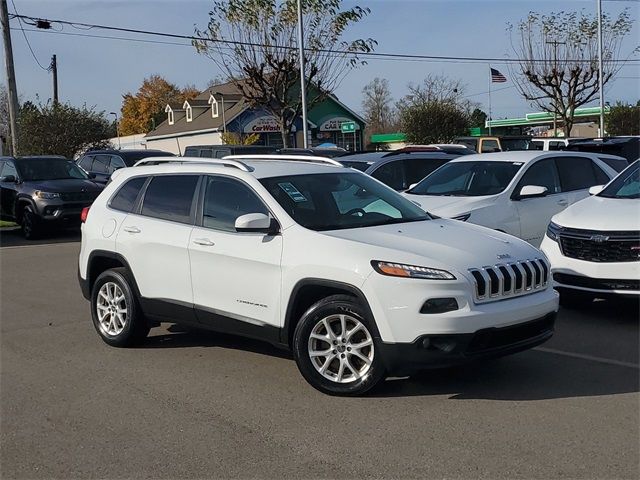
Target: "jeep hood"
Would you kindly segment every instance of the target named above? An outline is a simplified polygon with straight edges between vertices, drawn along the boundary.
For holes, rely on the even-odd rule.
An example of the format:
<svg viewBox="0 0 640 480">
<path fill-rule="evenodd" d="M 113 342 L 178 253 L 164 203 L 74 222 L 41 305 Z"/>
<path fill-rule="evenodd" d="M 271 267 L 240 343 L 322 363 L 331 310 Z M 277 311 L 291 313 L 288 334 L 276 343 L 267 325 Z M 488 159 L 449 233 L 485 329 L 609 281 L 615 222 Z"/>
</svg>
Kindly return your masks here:
<svg viewBox="0 0 640 480">
<path fill-rule="evenodd" d="M 35 190 L 56 193 L 73 193 L 86 191 L 87 192 L 99 192 L 104 188 L 91 180 L 79 179 L 59 179 L 57 180 L 41 180 L 27 181 L 24 183 Z"/>
<path fill-rule="evenodd" d="M 468 268 L 484 266 L 544 256 L 541 252 L 524 241 L 509 235 L 483 227 L 449 219 L 437 219 L 435 220 L 414 222 L 354 229 L 337 230 L 323 233 L 333 237 L 378 247 L 388 250 L 379 252 L 386 258 L 374 258 L 370 260 L 382 260 L 400 263 L 413 260 L 405 260 L 405 258 L 415 256 L 422 257 L 427 266 L 446 269 L 454 268 L 464 273 Z"/>
</svg>

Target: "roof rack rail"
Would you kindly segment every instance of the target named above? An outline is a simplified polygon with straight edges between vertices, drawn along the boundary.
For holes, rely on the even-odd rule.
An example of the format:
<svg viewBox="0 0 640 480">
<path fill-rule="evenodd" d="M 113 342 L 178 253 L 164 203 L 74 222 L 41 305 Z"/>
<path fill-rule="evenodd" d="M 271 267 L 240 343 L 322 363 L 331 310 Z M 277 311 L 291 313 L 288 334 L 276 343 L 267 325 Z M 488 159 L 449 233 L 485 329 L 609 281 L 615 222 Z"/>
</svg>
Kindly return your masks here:
<svg viewBox="0 0 640 480">
<path fill-rule="evenodd" d="M 144 166 L 176 163 L 181 164 L 186 163 L 222 165 L 222 166 L 234 168 L 247 172 L 253 172 L 253 168 L 240 161 L 234 160 L 227 157 L 224 159 L 217 159 L 198 157 L 147 157 L 135 163 L 133 167 Z"/>
<path fill-rule="evenodd" d="M 262 154 L 231 155 L 224 157 L 223 160 L 228 160 L 239 161 L 244 160 L 259 161 L 263 160 L 286 161 L 294 161 L 325 164 L 335 166 L 344 167 L 339 161 L 323 157 L 304 155 L 294 155 Z"/>
</svg>

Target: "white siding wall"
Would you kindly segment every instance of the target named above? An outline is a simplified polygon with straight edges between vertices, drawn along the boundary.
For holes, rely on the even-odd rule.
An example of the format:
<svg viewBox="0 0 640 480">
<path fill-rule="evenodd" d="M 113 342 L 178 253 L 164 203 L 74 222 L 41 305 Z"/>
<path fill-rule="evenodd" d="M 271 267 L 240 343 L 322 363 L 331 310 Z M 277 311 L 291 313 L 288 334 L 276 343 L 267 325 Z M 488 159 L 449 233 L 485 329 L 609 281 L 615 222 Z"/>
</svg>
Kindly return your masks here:
<svg viewBox="0 0 640 480">
<path fill-rule="evenodd" d="M 117 137 L 110 138 L 109 140 L 113 148 L 125 150 L 130 149 L 137 150 L 146 148 L 145 133 L 130 135 Z"/>
<path fill-rule="evenodd" d="M 173 153 L 179 155 L 183 154 L 187 146 L 198 145 L 218 145 L 222 144 L 221 134 L 216 132 L 202 134 L 185 136 L 168 138 L 162 138 L 156 139 L 152 138 L 146 138 L 146 144 L 148 149 L 157 149 Z"/>
</svg>

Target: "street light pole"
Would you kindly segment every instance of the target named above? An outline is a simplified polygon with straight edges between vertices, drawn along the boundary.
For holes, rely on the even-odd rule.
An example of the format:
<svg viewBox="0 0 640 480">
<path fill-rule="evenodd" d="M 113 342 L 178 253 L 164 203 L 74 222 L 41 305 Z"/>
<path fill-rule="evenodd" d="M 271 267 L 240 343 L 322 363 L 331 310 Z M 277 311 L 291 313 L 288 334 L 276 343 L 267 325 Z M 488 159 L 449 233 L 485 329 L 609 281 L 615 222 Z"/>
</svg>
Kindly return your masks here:
<svg viewBox="0 0 640 480">
<path fill-rule="evenodd" d="M 603 49 L 602 26 L 602 0 L 597 0 L 598 30 L 598 70 L 599 68 L 598 76 L 599 94 L 600 118 L 600 136 L 605 137 L 604 110 L 605 102 L 604 98 L 603 81 Z"/>
<path fill-rule="evenodd" d="M 121 149 L 121 145 L 119 133 L 118 118 L 117 113 L 115 112 L 110 112 L 110 115 L 114 115 L 115 119 L 116 130 L 118 142 L 118 149 Z"/>
<path fill-rule="evenodd" d="M 305 68 L 304 49 L 304 36 L 303 25 L 302 4 L 302 0 L 297 0 L 298 20 L 298 39 L 299 57 L 300 69 L 301 91 L 302 118 L 303 122 L 303 144 L 304 148 L 308 148 L 308 128 L 307 113 L 306 90 Z"/>
</svg>

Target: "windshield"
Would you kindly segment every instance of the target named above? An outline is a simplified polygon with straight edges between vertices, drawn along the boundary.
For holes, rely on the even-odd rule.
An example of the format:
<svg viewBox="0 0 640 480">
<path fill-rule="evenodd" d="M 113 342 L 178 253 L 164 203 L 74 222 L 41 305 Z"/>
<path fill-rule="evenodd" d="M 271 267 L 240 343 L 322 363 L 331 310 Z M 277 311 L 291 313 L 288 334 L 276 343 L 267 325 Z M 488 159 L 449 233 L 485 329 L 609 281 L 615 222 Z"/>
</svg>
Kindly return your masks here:
<svg viewBox="0 0 640 480">
<path fill-rule="evenodd" d="M 389 188 L 379 183 L 370 177 L 356 172 L 350 173 L 335 173 L 296 175 L 261 179 L 262 184 L 295 221 L 304 227 L 318 231 L 356 228 L 415 221 L 429 220 L 431 217 L 418 207 Z"/>
<path fill-rule="evenodd" d="M 48 180 L 69 179 L 88 179 L 89 177 L 84 171 L 73 162 L 69 160 L 61 158 L 32 158 L 15 162 L 22 181 Z"/>
<path fill-rule="evenodd" d="M 406 193 L 424 195 L 471 196 L 482 196 L 498 194 L 504 190 L 509 184 L 522 165 L 521 162 L 466 161 L 462 162 L 449 162 L 424 179 L 415 187 Z"/>
<path fill-rule="evenodd" d="M 612 181 L 598 196 L 608 198 L 631 199 L 636 199 L 640 198 L 640 162 L 637 161 L 629 167 Z"/>
</svg>

